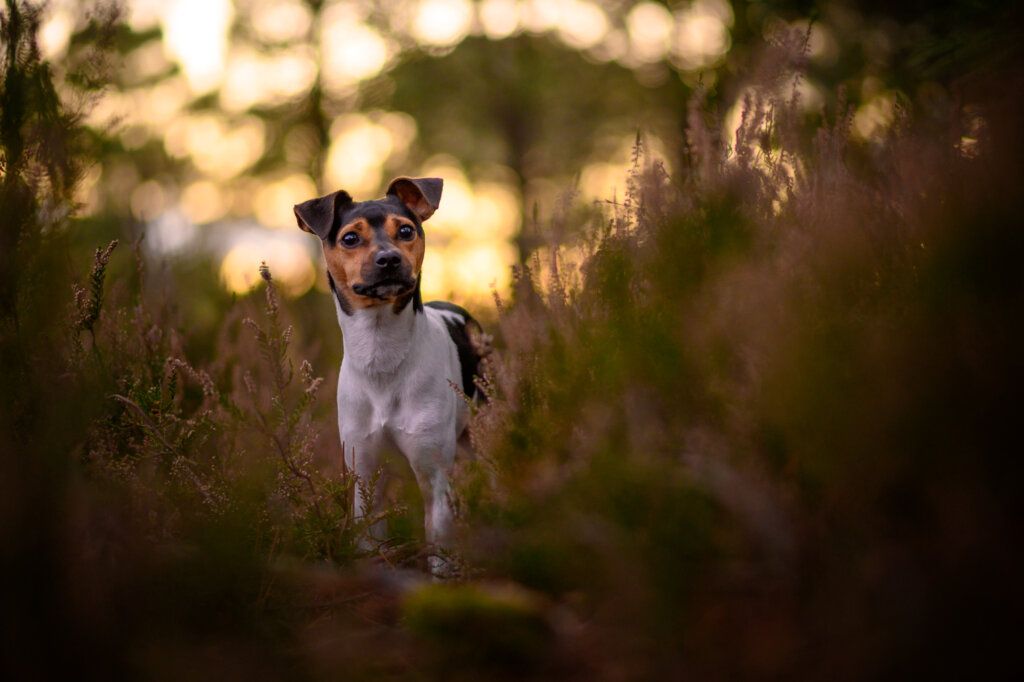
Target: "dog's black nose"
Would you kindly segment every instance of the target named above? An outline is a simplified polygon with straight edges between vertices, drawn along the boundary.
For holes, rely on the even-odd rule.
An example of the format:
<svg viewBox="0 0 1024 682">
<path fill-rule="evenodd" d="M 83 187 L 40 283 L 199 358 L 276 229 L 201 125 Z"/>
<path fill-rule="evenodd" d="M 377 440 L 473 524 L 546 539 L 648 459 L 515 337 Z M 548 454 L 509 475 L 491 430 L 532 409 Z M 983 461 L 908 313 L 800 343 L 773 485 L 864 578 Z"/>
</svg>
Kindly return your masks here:
<svg viewBox="0 0 1024 682">
<path fill-rule="evenodd" d="M 389 270 L 396 269 L 401 262 L 401 255 L 396 251 L 391 250 L 387 251 L 383 251 L 377 254 L 374 261 L 376 266 L 380 269 L 385 270 Z"/>
</svg>

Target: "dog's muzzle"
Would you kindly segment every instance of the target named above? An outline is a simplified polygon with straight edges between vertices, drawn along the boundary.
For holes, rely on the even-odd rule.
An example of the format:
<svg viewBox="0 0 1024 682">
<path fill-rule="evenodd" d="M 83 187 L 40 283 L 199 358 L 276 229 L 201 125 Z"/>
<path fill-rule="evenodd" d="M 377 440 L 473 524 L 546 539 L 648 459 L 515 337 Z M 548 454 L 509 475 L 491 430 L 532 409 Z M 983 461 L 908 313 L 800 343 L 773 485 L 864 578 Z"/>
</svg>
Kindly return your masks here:
<svg viewBox="0 0 1024 682">
<path fill-rule="evenodd" d="M 372 260 L 363 271 L 364 282 L 353 284 L 352 289 L 358 295 L 383 300 L 388 300 L 409 292 L 415 287 L 416 281 L 412 276 L 410 267 L 404 263 L 399 251 L 392 249 L 383 249 L 375 253 Z"/>
<path fill-rule="evenodd" d="M 415 287 L 415 281 L 392 277 L 383 279 L 373 282 L 366 282 L 353 284 L 352 289 L 357 295 L 383 300 L 388 300 L 409 292 Z"/>
</svg>

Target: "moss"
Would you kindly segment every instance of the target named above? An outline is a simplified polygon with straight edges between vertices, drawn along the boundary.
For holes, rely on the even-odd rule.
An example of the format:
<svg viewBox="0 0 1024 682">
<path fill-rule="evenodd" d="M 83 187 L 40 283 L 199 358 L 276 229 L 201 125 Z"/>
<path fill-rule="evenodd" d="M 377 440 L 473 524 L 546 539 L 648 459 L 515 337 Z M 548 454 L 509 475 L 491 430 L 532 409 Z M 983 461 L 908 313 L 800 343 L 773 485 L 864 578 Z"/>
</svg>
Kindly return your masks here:
<svg viewBox="0 0 1024 682">
<path fill-rule="evenodd" d="M 492 668 L 509 672 L 528 669 L 542 661 L 554 635 L 546 617 L 546 603 L 537 595 L 519 586 L 481 583 L 460 585 L 430 584 L 417 589 L 407 597 L 403 606 L 403 618 L 410 631 L 427 643 L 436 654 L 438 665 L 483 671 Z"/>
</svg>

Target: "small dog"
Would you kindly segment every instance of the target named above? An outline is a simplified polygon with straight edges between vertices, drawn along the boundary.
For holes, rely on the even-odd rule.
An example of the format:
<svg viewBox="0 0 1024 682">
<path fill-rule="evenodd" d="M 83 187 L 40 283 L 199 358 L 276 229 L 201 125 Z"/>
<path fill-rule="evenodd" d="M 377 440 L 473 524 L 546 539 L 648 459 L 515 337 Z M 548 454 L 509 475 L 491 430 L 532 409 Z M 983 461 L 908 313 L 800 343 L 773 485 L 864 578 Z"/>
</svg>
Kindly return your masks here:
<svg viewBox="0 0 1024 682">
<path fill-rule="evenodd" d="M 464 309 L 447 302 L 421 303 L 420 276 L 425 247 L 423 224 L 439 207 L 443 181 L 438 178 L 395 178 L 382 199 L 357 203 L 343 190 L 294 206 L 299 227 L 320 237 L 343 339 L 344 355 L 340 371 L 337 396 L 339 429 L 346 465 L 366 482 L 380 468 L 385 451 L 396 448 L 407 458 L 423 496 L 427 541 L 442 549 L 449 544 L 454 519 L 447 497 L 457 441 L 467 427 L 469 407 L 452 386 L 472 398 L 476 390 L 473 381 L 481 357 L 470 342 L 470 333 L 479 333 L 479 326 Z M 367 511 L 364 491 L 357 486 L 354 511 L 359 516 Z M 444 572 L 445 560 L 435 554 L 429 558 L 430 569 L 436 576 Z M 370 531 L 380 539 L 384 530 L 382 521 Z M 379 511 L 380 500 L 372 501 Z"/>
</svg>

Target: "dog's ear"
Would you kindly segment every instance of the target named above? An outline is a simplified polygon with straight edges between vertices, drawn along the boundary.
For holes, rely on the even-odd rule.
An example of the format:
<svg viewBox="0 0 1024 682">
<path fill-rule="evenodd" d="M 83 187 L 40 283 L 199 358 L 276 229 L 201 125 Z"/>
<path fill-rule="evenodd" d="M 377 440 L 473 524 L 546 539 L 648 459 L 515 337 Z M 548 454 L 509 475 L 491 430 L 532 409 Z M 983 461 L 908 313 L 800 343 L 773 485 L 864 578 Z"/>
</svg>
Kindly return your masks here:
<svg viewBox="0 0 1024 682">
<path fill-rule="evenodd" d="M 442 178 L 411 178 L 402 176 L 392 180 L 387 189 L 387 194 L 396 196 L 423 221 L 432 216 L 437 209 L 441 198 L 443 182 Z"/>
<path fill-rule="evenodd" d="M 294 206 L 294 211 L 299 227 L 303 230 L 315 234 L 323 240 L 327 239 L 334 221 L 334 217 L 338 208 L 352 203 L 352 199 L 347 192 L 341 190 L 332 194 L 303 202 Z"/>
</svg>

